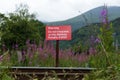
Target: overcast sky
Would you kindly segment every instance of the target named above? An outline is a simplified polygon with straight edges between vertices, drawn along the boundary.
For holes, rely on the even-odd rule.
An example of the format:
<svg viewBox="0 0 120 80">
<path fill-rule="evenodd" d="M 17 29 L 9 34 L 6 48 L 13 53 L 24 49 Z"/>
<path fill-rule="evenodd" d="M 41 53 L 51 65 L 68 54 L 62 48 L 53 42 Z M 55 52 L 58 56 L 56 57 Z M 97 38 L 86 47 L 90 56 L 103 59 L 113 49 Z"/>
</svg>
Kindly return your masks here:
<svg viewBox="0 0 120 80">
<path fill-rule="evenodd" d="M 20 3 L 27 4 L 29 7 L 29 9 L 31 13 L 35 13 L 37 14 L 37 18 L 42 21 L 49 21 L 49 22 L 53 21 L 57 21 L 64 20 L 74 17 L 91 9 L 99 6 L 104 6 L 102 5 L 107 4 L 109 6 L 120 6 L 120 0 L 0 0 L 0 13 L 6 13 L 6 14 L 10 12 L 13 12 L 15 9 L 17 5 L 22 4 Z"/>
</svg>

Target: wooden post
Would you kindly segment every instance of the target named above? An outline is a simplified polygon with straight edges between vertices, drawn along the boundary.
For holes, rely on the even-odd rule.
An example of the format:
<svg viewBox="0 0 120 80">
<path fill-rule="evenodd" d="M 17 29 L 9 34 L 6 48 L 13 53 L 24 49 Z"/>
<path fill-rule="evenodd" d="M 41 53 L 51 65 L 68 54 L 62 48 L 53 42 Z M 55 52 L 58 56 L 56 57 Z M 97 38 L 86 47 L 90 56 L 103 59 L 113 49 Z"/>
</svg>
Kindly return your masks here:
<svg viewBox="0 0 120 80">
<path fill-rule="evenodd" d="M 56 57 L 55 64 L 56 62 L 55 66 L 58 67 L 59 65 L 59 40 L 56 40 Z"/>
</svg>

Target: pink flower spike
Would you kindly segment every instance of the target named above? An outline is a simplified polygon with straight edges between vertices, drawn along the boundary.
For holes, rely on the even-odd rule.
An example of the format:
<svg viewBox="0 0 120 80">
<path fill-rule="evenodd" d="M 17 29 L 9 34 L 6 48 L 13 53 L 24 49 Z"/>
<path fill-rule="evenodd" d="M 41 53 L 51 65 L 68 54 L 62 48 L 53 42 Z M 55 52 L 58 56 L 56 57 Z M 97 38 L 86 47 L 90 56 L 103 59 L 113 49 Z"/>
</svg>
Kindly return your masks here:
<svg viewBox="0 0 120 80">
<path fill-rule="evenodd" d="M 107 13 L 107 10 L 105 9 L 104 8 L 101 12 L 101 16 L 106 17 Z"/>
</svg>

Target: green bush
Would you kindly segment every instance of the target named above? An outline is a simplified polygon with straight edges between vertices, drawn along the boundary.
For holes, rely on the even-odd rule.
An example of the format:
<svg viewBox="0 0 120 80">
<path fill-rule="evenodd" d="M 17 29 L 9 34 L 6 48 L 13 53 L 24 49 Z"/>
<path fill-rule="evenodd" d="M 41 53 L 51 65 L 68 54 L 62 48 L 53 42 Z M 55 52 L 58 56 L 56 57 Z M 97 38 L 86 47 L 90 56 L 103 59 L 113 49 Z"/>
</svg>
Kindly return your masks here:
<svg viewBox="0 0 120 80">
<path fill-rule="evenodd" d="M 30 43 L 35 43 L 37 44 L 44 39 L 45 29 L 45 25 L 41 22 L 36 19 L 34 14 L 29 14 L 28 9 L 26 5 L 21 5 L 15 12 L 11 13 L 6 17 L 6 16 L 1 17 L 5 19 L 2 20 L 3 23 L 0 26 L 1 28 L 0 33 L 2 33 L 1 37 L 1 41 L 2 45 L 4 45 L 10 50 L 12 50 L 13 47 L 17 47 L 15 46 L 16 44 L 19 49 L 25 49 L 26 42 L 28 39 L 32 42 Z"/>
</svg>

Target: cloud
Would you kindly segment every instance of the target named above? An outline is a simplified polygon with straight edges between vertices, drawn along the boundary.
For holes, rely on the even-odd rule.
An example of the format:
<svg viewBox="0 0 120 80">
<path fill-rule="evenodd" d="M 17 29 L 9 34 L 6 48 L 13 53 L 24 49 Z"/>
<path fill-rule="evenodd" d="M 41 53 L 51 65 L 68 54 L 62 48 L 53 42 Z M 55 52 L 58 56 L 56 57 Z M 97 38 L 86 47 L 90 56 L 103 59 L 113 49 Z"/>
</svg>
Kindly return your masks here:
<svg viewBox="0 0 120 80">
<path fill-rule="evenodd" d="M 0 0 L 0 12 L 7 13 L 15 10 L 15 5 L 17 5 L 21 3 L 27 4 L 29 7 L 30 12 L 33 13 L 37 13 L 37 16 L 39 20 L 48 21 L 54 21 L 63 20 L 76 16 L 89 10 L 96 7 L 101 6 L 105 4 L 107 4 L 109 6 L 120 6 L 120 0 L 113 0 L 115 1 L 111 0 L 8 0 L 10 1 L 6 0 Z"/>
</svg>

